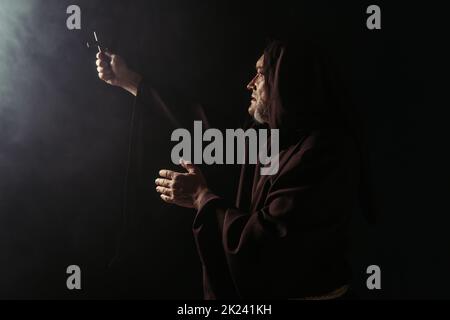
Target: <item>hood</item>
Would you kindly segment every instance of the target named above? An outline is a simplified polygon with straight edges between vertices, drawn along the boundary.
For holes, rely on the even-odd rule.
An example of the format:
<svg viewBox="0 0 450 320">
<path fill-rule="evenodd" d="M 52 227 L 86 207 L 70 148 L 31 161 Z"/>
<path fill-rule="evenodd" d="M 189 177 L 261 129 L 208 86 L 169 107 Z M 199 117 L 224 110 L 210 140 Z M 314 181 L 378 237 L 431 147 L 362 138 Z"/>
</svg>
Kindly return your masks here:
<svg viewBox="0 0 450 320">
<path fill-rule="evenodd" d="M 264 59 L 266 86 L 269 96 L 269 123 L 270 129 L 279 129 L 281 134 L 287 134 L 298 131 L 309 130 L 326 126 L 340 126 L 344 124 L 343 119 L 341 93 L 337 79 L 337 73 L 325 51 L 321 49 L 310 41 L 291 43 L 275 41 L 271 43 L 265 50 Z"/>
</svg>

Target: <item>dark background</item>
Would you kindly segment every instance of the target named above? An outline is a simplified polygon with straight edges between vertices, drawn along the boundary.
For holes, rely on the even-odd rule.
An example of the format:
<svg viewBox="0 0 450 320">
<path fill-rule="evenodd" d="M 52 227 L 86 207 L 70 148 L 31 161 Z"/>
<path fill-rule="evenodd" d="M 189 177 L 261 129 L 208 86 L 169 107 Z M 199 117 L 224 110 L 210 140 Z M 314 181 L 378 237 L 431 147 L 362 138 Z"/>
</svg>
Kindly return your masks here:
<svg viewBox="0 0 450 320">
<path fill-rule="evenodd" d="M 356 213 L 351 229 L 352 241 L 351 259 L 354 271 L 354 287 L 362 298 L 449 298 L 450 243 L 447 195 L 449 190 L 448 155 L 446 148 L 448 104 L 443 102 L 439 94 L 445 93 L 444 54 L 442 47 L 445 42 L 438 15 L 443 9 L 436 5 L 415 6 L 398 2 L 276 1 L 270 4 L 257 1 L 236 2 L 222 1 L 122 1 L 1 0 L 0 8 L 0 298 L 101 298 L 111 296 L 107 266 L 113 255 L 121 220 L 122 194 L 127 158 L 129 123 L 133 98 L 126 92 L 106 85 L 97 79 L 95 65 L 95 50 L 87 50 L 86 43 L 95 29 L 106 45 L 124 57 L 132 69 L 170 83 L 207 106 L 214 127 L 238 128 L 245 120 L 249 96 L 244 87 L 253 75 L 254 65 L 271 34 L 276 35 L 287 26 L 309 32 L 326 44 L 341 64 L 346 84 L 367 128 L 371 162 L 371 177 L 378 218 L 376 226 L 370 226 Z M 147 252 L 154 269 L 149 267 L 144 289 L 131 293 L 123 286 L 120 297 L 201 298 L 200 267 L 190 232 L 192 212 L 178 212 L 159 219 L 160 225 L 151 227 L 155 243 L 172 238 L 159 252 Z M 218 193 L 233 198 L 237 171 L 232 168 L 218 168 L 209 179 Z M 66 287 L 66 267 L 73 263 L 82 268 L 82 292 L 70 292 Z M 66 27 L 66 7 L 76 3 L 82 8 L 82 31 L 69 31 Z M 366 267 L 373 264 L 380 265 L 382 273 L 382 289 L 374 292 L 366 289 Z M 366 27 L 366 7 L 371 4 L 380 5 L 382 12 L 382 30 L 369 31 Z M 155 157 L 170 157 L 155 150 Z"/>
</svg>

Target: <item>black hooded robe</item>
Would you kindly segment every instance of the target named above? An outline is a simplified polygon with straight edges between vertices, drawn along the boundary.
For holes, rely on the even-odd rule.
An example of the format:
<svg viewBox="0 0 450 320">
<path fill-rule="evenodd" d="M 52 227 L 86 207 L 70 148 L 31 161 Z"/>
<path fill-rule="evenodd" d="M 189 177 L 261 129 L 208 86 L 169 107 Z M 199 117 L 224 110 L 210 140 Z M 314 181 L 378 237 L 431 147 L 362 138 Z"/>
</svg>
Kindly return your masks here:
<svg viewBox="0 0 450 320">
<path fill-rule="evenodd" d="M 350 269 L 346 261 L 347 243 L 347 225 L 356 203 L 360 167 L 358 150 L 351 132 L 338 118 L 339 114 L 329 110 L 332 96 L 328 75 L 321 70 L 321 61 L 307 50 L 299 51 L 278 44 L 266 52 L 265 63 L 269 71 L 265 74 L 272 91 L 268 127 L 280 130 L 279 172 L 271 176 L 260 176 L 260 166 L 242 165 L 237 201 L 233 204 L 212 193 L 207 194 L 202 200 L 193 222 L 193 231 L 203 271 L 204 295 L 206 299 L 241 298 L 259 298 L 292 299 L 321 296 L 350 283 L 351 277 Z M 137 101 L 140 108 L 146 108 L 159 117 L 163 115 L 174 124 L 196 120 L 202 120 L 201 113 L 188 108 L 176 108 L 165 100 L 164 95 L 152 89 L 152 85 L 144 81 L 140 86 Z"/>
</svg>

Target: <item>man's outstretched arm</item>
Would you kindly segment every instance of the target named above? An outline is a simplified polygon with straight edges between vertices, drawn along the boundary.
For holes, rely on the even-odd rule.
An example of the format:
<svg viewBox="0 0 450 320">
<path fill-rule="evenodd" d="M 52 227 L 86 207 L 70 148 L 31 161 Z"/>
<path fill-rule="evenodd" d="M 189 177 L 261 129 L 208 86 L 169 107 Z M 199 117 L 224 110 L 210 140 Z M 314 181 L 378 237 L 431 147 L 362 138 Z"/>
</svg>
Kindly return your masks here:
<svg viewBox="0 0 450 320">
<path fill-rule="evenodd" d="M 98 77 L 109 85 L 120 87 L 130 93 L 137 98 L 138 103 L 144 105 L 159 114 L 163 115 L 165 119 L 169 120 L 171 126 L 176 127 L 185 127 L 190 128 L 194 120 L 201 120 L 206 128 L 210 126 L 204 110 L 200 103 L 196 103 L 174 88 L 170 86 L 158 84 L 156 85 L 138 73 L 128 67 L 124 59 L 119 55 L 108 52 L 98 52 L 96 58 Z"/>
</svg>

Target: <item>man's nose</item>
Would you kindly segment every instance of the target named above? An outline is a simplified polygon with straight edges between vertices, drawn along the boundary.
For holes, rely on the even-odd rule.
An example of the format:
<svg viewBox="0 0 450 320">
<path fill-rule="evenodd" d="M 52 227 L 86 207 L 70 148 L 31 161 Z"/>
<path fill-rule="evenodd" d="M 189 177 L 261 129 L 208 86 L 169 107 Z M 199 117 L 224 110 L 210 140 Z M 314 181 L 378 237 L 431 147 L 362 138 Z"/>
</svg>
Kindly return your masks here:
<svg viewBox="0 0 450 320">
<path fill-rule="evenodd" d="M 248 90 L 252 90 L 254 89 L 256 76 L 247 84 L 247 88 Z"/>
</svg>

